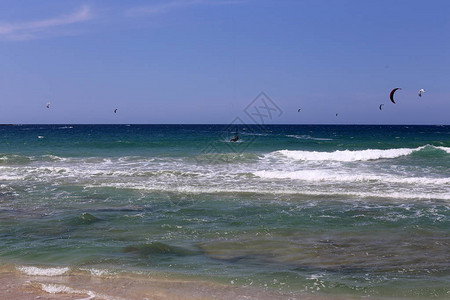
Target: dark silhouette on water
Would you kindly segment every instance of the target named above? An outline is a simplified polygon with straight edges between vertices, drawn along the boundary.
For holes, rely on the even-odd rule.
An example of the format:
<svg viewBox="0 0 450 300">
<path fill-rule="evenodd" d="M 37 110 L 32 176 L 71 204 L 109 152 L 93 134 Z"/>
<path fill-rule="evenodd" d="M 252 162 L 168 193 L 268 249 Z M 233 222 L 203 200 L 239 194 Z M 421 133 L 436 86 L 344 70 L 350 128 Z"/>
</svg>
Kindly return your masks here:
<svg viewBox="0 0 450 300">
<path fill-rule="evenodd" d="M 237 126 L 236 129 L 234 138 L 233 138 L 229 141 L 231 142 L 237 142 L 239 139 Z"/>
</svg>

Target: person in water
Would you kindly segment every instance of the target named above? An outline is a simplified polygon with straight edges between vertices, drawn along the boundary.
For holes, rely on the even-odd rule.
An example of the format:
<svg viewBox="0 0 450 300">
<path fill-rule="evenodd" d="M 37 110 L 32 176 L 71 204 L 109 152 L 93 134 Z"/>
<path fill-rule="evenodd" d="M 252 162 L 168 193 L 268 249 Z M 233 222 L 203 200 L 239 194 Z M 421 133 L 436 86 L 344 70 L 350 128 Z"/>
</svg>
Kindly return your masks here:
<svg viewBox="0 0 450 300">
<path fill-rule="evenodd" d="M 229 141 L 234 142 L 238 141 L 239 137 L 238 135 L 235 135 L 235 137 Z"/>
</svg>

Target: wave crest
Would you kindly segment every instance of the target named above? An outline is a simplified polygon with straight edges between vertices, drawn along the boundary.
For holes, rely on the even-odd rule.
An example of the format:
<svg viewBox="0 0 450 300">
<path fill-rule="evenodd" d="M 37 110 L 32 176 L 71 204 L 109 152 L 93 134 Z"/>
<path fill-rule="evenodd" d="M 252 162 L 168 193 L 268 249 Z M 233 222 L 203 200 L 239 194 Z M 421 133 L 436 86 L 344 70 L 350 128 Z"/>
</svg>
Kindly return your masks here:
<svg viewBox="0 0 450 300">
<path fill-rule="evenodd" d="M 67 267 L 65 267 L 43 268 L 31 266 L 18 266 L 17 269 L 22 272 L 28 275 L 37 276 L 58 276 L 67 273 L 70 269 Z"/>
<path fill-rule="evenodd" d="M 380 182 L 398 184 L 429 185 L 445 185 L 450 184 L 450 177 L 441 178 L 421 177 L 395 177 L 391 175 L 382 175 L 360 174 L 356 175 L 354 174 L 330 172 L 318 170 L 302 170 L 298 171 L 260 171 L 254 172 L 254 175 L 264 179 L 289 179 L 313 182 L 340 182 L 345 183 L 368 182 Z"/>
<path fill-rule="evenodd" d="M 364 161 L 382 159 L 390 159 L 409 155 L 414 152 L 422 150 L 425 146 L 415 148 L 405 148 L 381 150 L 381 149 L 353 150 L 339 150 L 332 152 L 305 151 L 295 150 L 283 150 L 275 151 L 274 154 L 279 154 L 290 159 L 310 161 L 340 161 L 344 162 L 359 161 Z"/>
</svg>

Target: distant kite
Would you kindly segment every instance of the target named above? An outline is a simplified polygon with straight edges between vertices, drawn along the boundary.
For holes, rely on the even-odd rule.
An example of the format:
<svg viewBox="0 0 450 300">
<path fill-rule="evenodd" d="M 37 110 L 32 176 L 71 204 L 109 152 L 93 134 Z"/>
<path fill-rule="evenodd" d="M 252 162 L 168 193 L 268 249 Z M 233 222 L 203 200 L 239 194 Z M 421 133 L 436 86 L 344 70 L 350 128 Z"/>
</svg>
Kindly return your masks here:
<svg viewBox="0 0 450 300">
<path fill-rule="evenodd" d="M 394 94 L 397 90 L 401 90 L 401 88 L 397 88 L 393 89 L 390 93 L 390 98 L 391 102 L 395 104 L 394 98 Z"/>
<path fill-rule="evenodd" d="M 117 113 L 117 109 L 114 109 L 114 113 Z"/>
<path fill-rule="evenodd" d="M 52 103 L 48 102 L 46 104 L 47 109 L 48 108 L 50 108 L 50 104 Z"/>
<path fill-rule="evenodd" d="M 298 111 L 299 112 L 302 110 L 299 108 Z"/>
<path fill-rule="evenodd" d="M 380 110 L 382 110 L 382 106 L 385 104 L 381 104 L 379 107 Z"/>
<path fill-rule="evenodd" d="M 423 92 L 424 94 L 425 90 L 424 89 L 420 89 L 418 93 L 419 97 L 423 96 L 422 95 Z"/>
<path fill-rule="evenodd" d="M 338 116 L 338 113 L 336 113 L 336 116 Z"/>
</svg>

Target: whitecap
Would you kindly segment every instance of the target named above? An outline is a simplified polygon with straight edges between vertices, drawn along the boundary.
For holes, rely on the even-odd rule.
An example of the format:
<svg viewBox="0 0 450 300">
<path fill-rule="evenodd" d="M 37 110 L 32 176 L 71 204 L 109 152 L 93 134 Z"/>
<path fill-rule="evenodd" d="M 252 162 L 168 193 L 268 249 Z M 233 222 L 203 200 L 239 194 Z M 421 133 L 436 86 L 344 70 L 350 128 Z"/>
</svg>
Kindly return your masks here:
<svg viewBox="0 0 450 300">
<path fill-rule="evenodd" d="M 71 270 L 67 267 L 62 267 L 46 268 L 42 268 L 31 266 L 18 266 L 17 269 L 22 272 L 28 275 L 37 276 L 59 276 Z"/>
<path fill-rule="evenodd" d="M 71 288 L 61 284 L 47 284 L 41 283 L 41 289 L 46 292 L 52 294 L 57 294 L 61 293 L 68 294 L 84 294 L 88 295 L 88 298 L 84 298 L 79 300 L 88 300 L 93 299 L 99 296 L 95 293 L 91 291 L 87 290 L 79 290 Z M 104 297 L 102 294 L 102 297 L 107 299 L 111 297 Z"/>
<path fill-rule="evenodd" d="M 123 183 L 104 183 L 96 185 L 87 185 L 86 188 L 93 188 L 104 187 L 148 191 L 148 192 L 159 191 L 192 194 L 208 194 L 219 193 L 227 194 L 244 193 L 257 194 L 280 195 L 295 195 L 318 196 L 322 196 L 342 198 L 342 197 L 363 198 L 378 198 L 422 200 L 435 200 L 439 199 L 444 200 L 450 200 L 450 193 L 422 193 L 411 191 L 407 192 L 402 191 L 398 192 L 387 191 L 369 192 L 346 191 L 340 190 L 333 191 L 315 190 L 307 190 L 303 187 L 300 189 L 291 188 L 281 189 L 278 187 L 258 188 L 260 189 L 250 188 L 234 188 L 208 187 L 203 187 L 187 185 L 186 186 L 166 185 L 166 186 L 158 184 L 153 185 L 145 184 Z"/>
<path fill-rule="evenodd" d="M 444 151 L 450 154 L 450 147 L 438 146 L 439 147 L 434 147 L 436 148 Z"/>
<path fill-rule="evenodd" d="M 301 170 L 297 171 L 257 171 L 252 174 L 261 178 L 274 179 L 290 179 L 314 182 L 346 182 L 350 183 L 355 182 L 375 182 L 373 181 L 392 183 L 427 185 L 443 185 L 450 184 L 450 177 L 441 178 L 423 177 L 402 177 L 385 174 L 381 175 L 361 174 L 356 175 L 352 174 L 335 172 L 330 172 L 319 170 Z"/>
<path fill-rule="evenodd" d="M 415 148 L 405 148 L 381 150 L 381 149 L 353 150 L 339 150 L 332 152 L 305 151 L 297 150 L 281 150 L 273 152 L 268 155 L 279 154 L 290 159 L 310 161 L 339 161 L 343 162 L 360 161 L 395 158 L 409 155 L 414 152 L 422 150 L 425 146 Z"/>
</svg>

